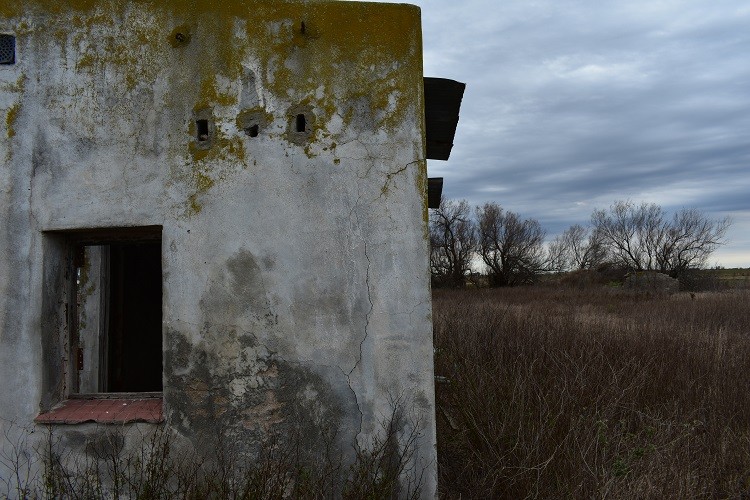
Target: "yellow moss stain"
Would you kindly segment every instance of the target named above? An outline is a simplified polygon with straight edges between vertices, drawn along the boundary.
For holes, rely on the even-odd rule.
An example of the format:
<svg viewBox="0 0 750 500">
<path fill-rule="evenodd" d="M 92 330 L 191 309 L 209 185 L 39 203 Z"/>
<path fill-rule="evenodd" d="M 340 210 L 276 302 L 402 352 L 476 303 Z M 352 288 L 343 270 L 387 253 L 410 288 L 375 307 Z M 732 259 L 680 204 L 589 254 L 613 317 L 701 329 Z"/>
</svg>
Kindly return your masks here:
<svg viewBox="0 0 750 500">
<path fill-rule="evenodd" d="M 234 137 L 226 139 L 218 144 L 225 149 L 226 155 L 235 159 L 241 163 L 245 163 L 245 151 L 244 142 L 238 137 Z"/>
<path fill-rule="evenodd" d="M 86 48 L 77 60 L 75 66 L 76 71 L 87 75 L 91 81 L 101 79 L 103 75 L 110 74 L 119 75 L 124 84 L 124 91 L 128 92 L 133 90 L 142 82 L 150 85 L 155 82 L 158 74 L 158 69 L 153 63 L 153 57 L 148 50 L 142 50 L 144 40 L 150 40 L 157 32 L 143 32 L 136 29 L 136 32 L 100 37 L 95 45 L 83 40 L 79 43 L 85 44 Z M 138 40 L 136 44 L 133 39 Z"/>
<path fill-rule="evenodd" d="M 20 94 L 24 92 L 27 77 L 24 75 L 20 75 L 16 82 L 12 83 L 8 82 L 0 84 L 0 90 L 6 91 L 12 93 L 16 93 Z"/>
<path fill-rule="evenodd" d="M 87 53 L 80 57 L 80 58 L 76 63 L 76 70 L 78 71 L 95 68 L 98 61 L 97 57 L 91 53 Z"/>
<path fill-rule="evenodd" d="M 193 129 L 185 141 L 174 141 L 166 155 L 175 161 L 185 155 L 186 142 L 191 165 L 175 173 L 175 177 L 189 186 L 188 202 L 194 214 L 200 211 L 200 196 L 245 164 L 244 136 L 239 126 L 242 65 L 253 68 L 263 103 L 269 103 L 277 121 L 291 106 L 308 105 L 314 113 L 316 124 L 311 141 L 321 141 L 334 116 L 344 129 L 355 120 L 368 120 L 367 127 L 391 131 L 402 124 L 422 126 L 422 76 L 420 10 L 410 5 L 325 1 L 258 0 L 249 3 L 244 0 L 65 0 L 0 1 L 0 17 L 11 20 L 21 15 L 39 27 L 33 36 L 41 36 L 40 29 L 59 38 L 55 43 L 67 57 L 74 88 L 59 86 L 62 97 L 83 95 L 92 100 L 90 107 L 103 106 L 104 100 L 94 101 L 106 86 L 122 84 L 124 113 L 137 94 L 135 89 L 158 88 L 161 81 L 167 87 L 158 104 L 176 111 L 212 107 L 216 124 L 210 149 L 197 145 Z M 116 122 L 118 110 L 102 110 L 90 118 L 91 126 L 100 127 Z M 314 156 L 323 143 L 301 144 L 307 156 Z M 276 119 L 263 108 L 269 127 Z M 177 33 L 186 36 L 178 41 Z"/>
<path fill-rule="evenodd" d="M 197 214 L 202 210 L 202 206 L 198 200 L 199 196 L 207 191 L 214 186 L 215 182 L 211 177 L 209 177 L 205 171 L 196 170 L 193 174 L 193 181 L 196 191 L 189 195 L 188 199 L 189 205 L 188 214 L 193 215 Z"/>
<path fill-rule="evenodd" d="M 237 95 L 228 89 L 219 88 L 217 77 L 216 73 L 209 73 L 203 78 L 199 93 L 199 98 L 194 109 L 211 108 L 216 105 L 221 106 L 231 106 L 236 104 L 238 99 Z"/>
<path fill-rule="evenodd" d="M 202 205 L 198 203 L 197 199 L 198 195 L 194 193 L 190 195 L 188 199 L 189 205 L 188 214 L 190 216 L 199 214 L 202 210 Z"/>
<path fill-rule="evenodd" d="M 321 123 L 326 123 L 342 106 L 342 99 L 366 97 L 378 126 L 392 126 L 400 122 L 405 111 L 421 97 L 421 38 L 419 9 L 409 5 L 324 1 L 316 2 L 260 0 L 249 4 L 241 0 L 209 2 L 194 0 L 141 0 L 136 2 L 84 0 L 26 0 L 22 2 L 3 2 L 0 12 L 9 18 L 24 12 L 57 16 L 80 33 L 71 41 L 83 44 L 84 50 L 76 64 L 77 70 L 99 75 L 109 66 L 129 68 L 124 77 L 127 89 L 132 90 L 142 79 L 151 84 L 155 74 L 170 63 L 158 46 L 181 47 L 188 43 L 198 62 L 184 61 L 200 68 L 203 84 L 199 98 L 216 105 L 227 106 L 236 105 L 237 96 L 218 89 L 208 76 L 220 74 L 231 81 L 240 75 L 242 63 L 248 57 L 260 63 L 262 88 L 288 102 L 298 102 L 306 98 L 320 115 Z M 164 29 L 167 19 L 190 20 L 196 27 L 192 30 L 184 23 Z M 108 27 L 114 36 L 103 36 L 93 27 Z M 139 12 L 145 19 L 133 26 L 126 25 Z M 85 47 L 88 38 L 98 41 L 96 47 Z M 245 34 L 237 33 L 238 26 L 244 26 Z M 177 34 L 185 35 L 183 40 L 177 40 Z"/>
<path fill-rule="evenodd" d="M 421 82 L 421 39 L 418 9 L 404 5 L 332 2 L 308 4 L 281 2 L 273 4 L 261 2 L 252 14 L 253 22 L 249 23 L 248 38 L 263 67 L 264 84 L 276 95 L 287 96 L 293 100 L 313 95 L 321 85 L 324 90 L 322 98 L 309 99 L 326 123 L 341 106 L 341 99 L 355 100 L 361 97 L 368 101 L 371 114 L 377 118 L 379 126 L 390 126 L 401 120 L 407 103 L 416 103 Z M 352 119 L 352 112 L 344 106 L 344 123 Z M 257 26 L 266 27 L 259 37 L 257 31 Z"/>
<path fill-rule="evenodd" d="M 9 139 L 15 137 L 15 131 L 14 126 L 20 110 L 20 104 L 15 104 L 9 108 L 6 117 L 6 132 Z"/>
<path fill-rule="evenodd" d="M 219 182 L 227 180 L 232 174 L 237 165 L 245 167 L 245 150 L 243 140 L 238 137 L 225 137 L 218 129 L 209 149 L 199 146 L 194 139 L 189 144 L 189 151 L 192 158 L 190 180 L 191 192 L 188 196 L 188 215 L 194 215 L 200 213 L 202 206 L 200 202 L 200 197 L 205 194 Z"/>
<path fill-rule="evenodd" d="M 214 180 L 209 177 L 202 172 L 196 172 L 195 176 L 196 186 L 199 192 L 204 192 L 211 188 L 215 184 Z"/>
<path fill-rule="evenodd" d="M 167 38 L 168 43 L 174 48 L 185 47 L 190 43 L 192 37 L 191 34 L 191 28 L 187 25 L 183 24 L 174 28 Z"/>
<path fill-rule="evenodd" d="M 265 108 L 261 106 L 257 106 L 241 110 L 237 115 L 235 122 L 238 131 L 244 132 L 244 129 L 257 124 L 260 133 L 262 132 L 268 136 L 268 131 L 267 127 L 274 121 L 274 116 Z"/>
</svg>

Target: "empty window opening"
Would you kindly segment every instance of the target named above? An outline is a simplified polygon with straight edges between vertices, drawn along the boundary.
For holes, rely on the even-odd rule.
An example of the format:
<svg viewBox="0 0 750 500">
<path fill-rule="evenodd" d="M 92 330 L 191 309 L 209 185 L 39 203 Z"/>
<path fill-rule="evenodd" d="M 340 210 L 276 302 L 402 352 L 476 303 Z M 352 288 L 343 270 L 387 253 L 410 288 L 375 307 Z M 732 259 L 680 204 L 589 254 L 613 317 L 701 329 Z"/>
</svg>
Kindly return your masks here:
<svg viewBox="0 0 750 500">
<path fill-rule="evenodd" d="M 298 114 L 296 115 L 296 119 L 295 126 L 296 132 L 305 132 L 306 128 L 306 119 L 304 114 Z"/>
<path fill-rule="evenodd" d="M 15 36 L 7 34 L 0 34 L 0 65 L 10 65 L 15 64 Z"/>
<path fill-rule="evenodd" d="M 196 122 L 197 139 L 200 141 L 207 141 L 209 138 L 209 127 L 207 119 L 197 119 Z"/>
<path fill-rule="evenodd" d="M 245 129 L 245 133 L 250 137 L 257 137 L 259 133 L 259 125 L 255 124 Z"/>
<path fill-rule="evenodd" d="M 71 357 L 76 365 L 74 387 L 78 393 L 130 392 L 162 392 L 162 286 L 161 239 L 131 241 L 112 241 L 76 242 L 73 262 L 75 294 L 74 328 L 71 333 L 71 346 L 74 350 Z"/>
</svg>

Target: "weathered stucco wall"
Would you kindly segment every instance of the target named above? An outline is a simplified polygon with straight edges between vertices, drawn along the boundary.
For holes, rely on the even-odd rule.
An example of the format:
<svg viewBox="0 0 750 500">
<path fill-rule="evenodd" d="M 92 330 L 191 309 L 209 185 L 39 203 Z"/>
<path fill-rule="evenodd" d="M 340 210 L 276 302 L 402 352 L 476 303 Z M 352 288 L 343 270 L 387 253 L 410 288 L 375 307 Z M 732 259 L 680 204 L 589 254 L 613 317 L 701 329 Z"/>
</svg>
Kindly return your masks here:
<svg viewBox="0 0 750 500">
<path fill-rule="evenodd" d="M 17 64 L 0 67 L 0 112 L 4 125 L 0 138 L 0 294 L 0 418 L 24 425 L 66 393 L 65 386 L 44 386 L 66 365 L 64 304 L 60 300 L 63 261 L 53 231 L 87 228 L 162 225 L 164 392 L 166 423 L 199 446 L 220 430 L 250 453 L 271 432 L 299 429 L 312 443 L 334 426 L 343 451 L 355 441 L 366 444 L 390 413 L 393 398 L 404 398 L 423 424 L 418 453 L 419 467 L 426 467 L 424 494 L 434 495 L 436 466 L 430 293 L 427 253 L 420 10 L 412 6 L 374 3 L 253 1 L 197 2 L 174 0 L 156 2 L 27 0 L 0 4 L 0 32 L 17 36 Z M 197 139 L 196 119 L 208 119 L 209 133 L 204 142 Z M 295 116 L 303 112 L 308 122 L 305 132 L 295 131 Z M 258 136 L 247 135 L 255 124 Z"/>
</svg>

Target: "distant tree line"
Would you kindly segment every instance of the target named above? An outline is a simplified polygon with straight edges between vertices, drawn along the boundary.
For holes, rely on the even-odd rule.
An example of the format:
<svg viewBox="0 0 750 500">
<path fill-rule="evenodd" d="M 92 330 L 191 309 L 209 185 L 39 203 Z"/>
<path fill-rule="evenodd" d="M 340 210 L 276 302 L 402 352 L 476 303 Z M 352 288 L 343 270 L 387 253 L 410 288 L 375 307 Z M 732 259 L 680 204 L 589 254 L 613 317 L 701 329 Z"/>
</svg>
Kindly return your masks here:
<svg viewBox="0 0 750 500">
<path fill-rule="evenodd" d="M 536 219 L 525 219 L 515 212 L 505 210 L 497 203 L 491 202 L 472 208 L 466 200 L 442 199 L 439 208 L 431 210 L 429 223 L 431 247 L 430 263 L 434 286 L 463 287 L 475 263 L 481 260 L 486 270 L 486 281 L 489 286 L 511 286 L 534 283 L 542 273 L 615 268 L 627 271 L 655 271 L 677 278 L 686 271 L 703 267 L 712 253 L 723 243 L 731 219 L 712 220 L 696 209 L 681 209 L 670 216 L 661 206 L 651 203 L 636 204 L 630 201 L 616 201 L 607 209 L 594 210 L 587 226 L 573 225 L 549 243 L 545 243 L 546 232 Z"/>
</svg>

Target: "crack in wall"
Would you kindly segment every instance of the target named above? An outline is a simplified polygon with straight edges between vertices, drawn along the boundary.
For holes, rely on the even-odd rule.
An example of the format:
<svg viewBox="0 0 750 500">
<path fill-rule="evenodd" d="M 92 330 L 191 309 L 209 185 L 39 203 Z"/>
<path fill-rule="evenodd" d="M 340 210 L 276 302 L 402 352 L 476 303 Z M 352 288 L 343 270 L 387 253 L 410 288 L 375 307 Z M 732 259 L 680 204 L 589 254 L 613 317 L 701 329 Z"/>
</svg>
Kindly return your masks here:
<svg viewBox="0 0 750 500">
<path fill-rule="evenodd" d="M 336 366 L 347 379 L 347 384 L 354 398 L 355 403 L 358 411 L 360 415 L 359 422 L 359 427 L 355 436 L 355 441 L 357 440 L 362 431 L 363 422 L 364 418 L 364 413 L 360 405 L 358 396 L 356 392 L 352 386 L 351 379 L 351 372 L 347 373 L 339 366 Z"/>
<path fill-rule="evenodd" d="M 362 241 L 364 250 L 364 254 L 367 264 L 365 276 L 365 280 L 367 291 L 367 297 L 370 307 L 365 316 L 364 336 L 360 343 L 359 354 L 358 358 L 351 370 L 349 372 L 349 376 L 355 370 L 361 361 L 363 356 L 362 351 L 362 347 L 367 338 L 368 334 L 370 319 L 374 307 L 370 287 L 370 273 L 371 263 L 367 248 L 367 242 L 365 237 L 362 237 Z M 356 203 L 353 211 L 357 224 L 361 231 L 361 224 L 359 220 L 359 216 L 356 210 Z"/>
<path fill-rule="evenodd" d="M 381 198 L 387 194 L 389 190 L 389 185 L 394 177 L 407 171 L 410 166 L 420 163 L 423 160 L 415 160 L 393 171 L 386 173 L 386 180 L 380 190 L 380 194 L 377 199 Z"/>
<path fill-rule="evenodd" d="M 414 314 L 417 309 L 421 308 L 426 305 L 431 304 L 431 301 L 422 301 L 418 303 L 415 306 L 409 310 L 406 310 L 392 313 L 395 316 L 408 315 L 410 318 Z"/>
<path fill-rule="evenodd" d="M 359 354 L 354 364 L 347 374 L 344 369 L 339 366 L 339 368 L 346 377 L 348 385 L 354 397 L 357 408 L 360 414 L 359 427 L 356 438 L 362 433 L 362 429 L 364 417 L 364 413 L 360 404 L 359 398 L 357 393 L 352 385 L 352 374 L 359 365 L 363 357 L 363 346 L 368 337 L 370 318 L 374 308 L 370 286 L 370 274 L 371 262 L 368 251 L 366 238 L 362 236 L 363 251 L 367 264 L 365 272 L 365 282 L 367 290 L 367 297 L 369 304 L 369 308 L 365 315 L 364 335 L 359 344 Z M 362 234 L 362 227 L 357 209 L 358 209 L 362 195 L 358 191 L 358 197 L 350 211 L 350 218 L 353 214 L 357 226 Z"/>
</svg>

